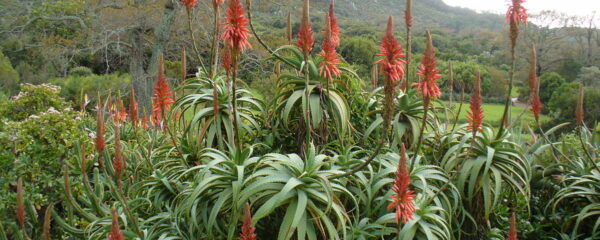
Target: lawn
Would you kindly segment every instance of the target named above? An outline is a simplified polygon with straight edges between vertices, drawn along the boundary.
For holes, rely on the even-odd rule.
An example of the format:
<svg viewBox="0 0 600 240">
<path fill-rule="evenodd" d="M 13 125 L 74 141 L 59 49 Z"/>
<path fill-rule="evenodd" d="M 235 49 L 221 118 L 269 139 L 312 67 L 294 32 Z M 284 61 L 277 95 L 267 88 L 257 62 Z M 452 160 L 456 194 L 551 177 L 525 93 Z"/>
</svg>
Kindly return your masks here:
<svg viewBox="0 0 600 240">
<path fill-rule="evenodd" d="M 504 105 L 500 104 L 484 104 L 483 107 L 485 117 L 484 119 L 484 123 L 493 126 L 497 126 L 500 121 L 501 120 L 504 108 Z M 518 116 L 522 115 L 519 121 L 526 123 L 533 123 L 534 119 L 532 114 L 529 110 L 524 107 L 512 106 L 511 109 L 511 115 L 512 119 L 516 119 Z M 468 115 L 467 111 L 471 108 L 469 103 L 464 103 L 462 108 L 457 122 L 464 123 L 468 121 L 467 117 Z M 441 119 L 445 119 L 445 114 L 443 110 L 439 110 L 437 114 Z M 540 121 L 543 122 L 547 121 L 550 117 L 543 115 L 540 116 Z M 437 103 L 435 107 L 440 107 L 440 103 L 444 104 L 445 106 L 449 106 L 449 102 L 442 101 Z M 457 111 L 459 107 L 459 103 L 454 102 L 454 106 L 453 111 Z M 525 113 L 522 112 L 525 110 Z"/>
</svg>

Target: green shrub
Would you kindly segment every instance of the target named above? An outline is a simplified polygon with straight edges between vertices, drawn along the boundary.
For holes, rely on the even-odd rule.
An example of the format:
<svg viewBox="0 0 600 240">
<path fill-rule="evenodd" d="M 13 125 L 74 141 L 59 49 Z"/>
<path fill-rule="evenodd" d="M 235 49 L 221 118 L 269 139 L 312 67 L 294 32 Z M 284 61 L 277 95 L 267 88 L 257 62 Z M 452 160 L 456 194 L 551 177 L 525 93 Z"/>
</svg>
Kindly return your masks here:
<svg viewBox="0 0 600 240">
<path fill-rule="evenodd" d="M 68 107 L 68 105 L 63 98 L 59 97 L 60 87 L 48 84 L 37 85 L 25 84 L 21 84 L 21 90 L 18 95 L 12 97 L 8 104 L 4 108 L 0 114 L 9 120 L 18 121 L 24 120 L 31 115 L 44 112 L 51 108 L 60 111 Z"/>
<path fill-rule="evenodd" d="M 89 76 L 94 74 L 90 68 L 79 66 L 81 67 L 77 67 L 73 68 L 69 71 L 69 75 L 72 76 Z"/>
<path fill-rule="evenodd" d="M 87 95 L 91 99 L 95 99 L 99 93 L 103 95 L 123 89 L 128 89 L 131 80 L 129 74 L 113 73 L 114 74 L 100 75 L 91 74 L 89 75 L 82 75 L 72 74 L 64 78 L 59 78 L 51 80 L 51 83 L 61 86 L 62 89 L 61 94 L 66 100 L 74 102 L 76 106 L 80 106 L 82 93 Z M 86 70 L 79 69 L 75 72 L 79 74 Z"/>
<path fill-rule="evenodd" d="M 78 113 L 66 108 L 60 111 L 50 106 L 46 111 L 34 114 L 21 121 L 5 121 L 5 125 L 0 131 L 0 189 L 0 225 L 10 226 L 14 223 L 15 199 L 15 189 L 17 177 L 22 177 L 25 184 L 24 198 L 28 212 L 28 219 L 34 219 L 43 213 L 44 208 L 50 204 L 59 200 L 63 191 L 61 174 L 64 164 L 76 158 L 74 149 L 77 143 L 91 142 L 91 140 L 81 128 L 82 120 L 77 117 Z M 41 224 L 37 224 L 36 229 L 41 229 Z"/>
<path fill-rule="evenodd" d="M 11 95 L 14 91 L 18 90 L 18 86 L 20 81 L 19 79 L 19 75 L 12 66 L 10 61 L 0 50 L 0 91 Z"/>
</svg>

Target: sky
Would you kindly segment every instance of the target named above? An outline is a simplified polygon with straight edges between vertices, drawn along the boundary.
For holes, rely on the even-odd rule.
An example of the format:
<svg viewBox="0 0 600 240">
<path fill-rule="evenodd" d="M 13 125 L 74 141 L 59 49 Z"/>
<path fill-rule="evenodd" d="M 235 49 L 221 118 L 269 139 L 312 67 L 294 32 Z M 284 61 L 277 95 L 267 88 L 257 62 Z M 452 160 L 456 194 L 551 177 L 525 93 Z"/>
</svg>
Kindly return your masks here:
<svg viewBox="0 0 600 240">
<path fill-rule="evenodd" d="M 530 13 L 537 13 L 543 10 L 554 10 L 571 15 L 585 16 L 590 15 L 595 11 L 596 13 L 597 22 L 600 22 L 600 0 L 526 0 L 524 5 Z M 456 6 L 474 9 L 474 10 L 481 11 L 504 14 L 507 8 L 509 1 L 507 0 L 442 0 L 447 4 L 451 6 Z"/>
</svg>

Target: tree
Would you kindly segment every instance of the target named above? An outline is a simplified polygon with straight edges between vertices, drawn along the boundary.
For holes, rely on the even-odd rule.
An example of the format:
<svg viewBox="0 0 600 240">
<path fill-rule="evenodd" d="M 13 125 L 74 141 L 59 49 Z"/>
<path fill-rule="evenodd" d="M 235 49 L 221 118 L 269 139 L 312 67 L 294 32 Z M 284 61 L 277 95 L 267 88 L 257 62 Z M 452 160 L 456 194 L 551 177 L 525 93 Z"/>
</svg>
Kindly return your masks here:
<svg viewBox="0 0 600 240">
<path fill-rule="evenodd" d="M 558 91 L 558 90 L 562 85 L 566 83 L 565 79 L 557 73 L 551 72 L 553 73 L 547 73 L 543 74 L 540 78 L 540 90 L 539 94 L 540 96 L 540 100 L 544 103 L 546 103 L 550 101 L 553 96 L 553 93 Z"/>
<path fill-rule="evenodd" d="M 577 81 L 583 83 L 585 87 L 586 86 L 591 87 L 600 88 L 600 68 L 599 68 L 595 66 L 590 66 L 592 67 L 582 67 L 578 76 Z"/>
<path fill-rule="evenodd" d="M 340 53 L 346 61 L 353 63 L 358 65 L 358 71 L 363 77 L 368 75 L 372 65 L 374 64 L 374 57 L 377 51 L 377 47 L 373 41 L 362 37 L 353 37 L 342 42 L 340 49 Z"/>
<path fill-rule="evenodd" d="M 13 94 L 19 87 L 19 76 L 17 72 L 13 67 L 9 59 L 0 51 L 0 92 L 3 92 L 9 95 Z"/>
<path fill-rule="evenodd" d="M 582 83 L 576 82 L 562 84 L 562 86 L 555 90 L 550 101 L 547 105 L 549 110 L 555 115 L 555 122 L 551 124 L 566 122 L 574 122 L 575 118 L 575 113 L 577 102 L 579 87 Z M 585 88 L 584 111 L 585 121 L 587 125 L 591 127 L 600 120 L 600 105 L 596 103 L 600 102 L 600 91 L 589 87 Z"/>
</svg>

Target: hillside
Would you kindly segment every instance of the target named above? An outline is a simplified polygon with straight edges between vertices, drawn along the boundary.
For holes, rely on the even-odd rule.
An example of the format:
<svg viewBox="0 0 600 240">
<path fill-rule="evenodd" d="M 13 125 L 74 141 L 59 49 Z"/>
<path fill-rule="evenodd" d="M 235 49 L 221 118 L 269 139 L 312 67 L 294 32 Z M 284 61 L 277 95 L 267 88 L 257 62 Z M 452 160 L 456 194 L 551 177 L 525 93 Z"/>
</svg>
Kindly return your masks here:
<svg viewBox="0 0 600 240">
<path fill-rule="evenodd" d="M 422 28 L 439 29 L 443 29 L 455 32 L 459 32 L 465 29 L 475 29 L 498 30 L 503 27 L 503 17 L 495 14 L 479 13 L 469 9 L 449 6 L 441 0 L 421 0 L 413 2 L 414 19 L 416 30 Z M 382 25 L 388 15 L 392 15 L 397 18 L 403 18 L 403 13 L 405 4 L 405 0 L 336 0 L 336 11 L 342 24 L 363 23 L 371 26 L 376 25 Z M 255 5 L 260 6 L 260 10 L 269 12 L 271 17 L 279 17 L 284 18 L 288 11 L 300 13 L 299 5 L 287 0 L 282 1 L 264 0 L 256 0 Z M 328 0 L 312 0 L 313 9 L 311 15 L 316 16 L 327 8 Z"/>
</svg>

